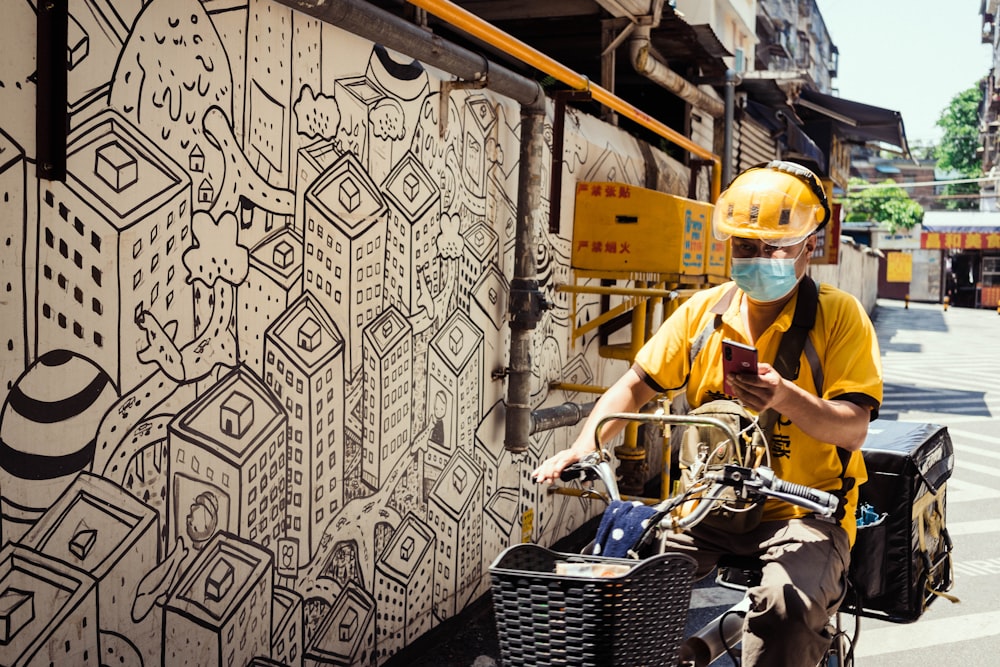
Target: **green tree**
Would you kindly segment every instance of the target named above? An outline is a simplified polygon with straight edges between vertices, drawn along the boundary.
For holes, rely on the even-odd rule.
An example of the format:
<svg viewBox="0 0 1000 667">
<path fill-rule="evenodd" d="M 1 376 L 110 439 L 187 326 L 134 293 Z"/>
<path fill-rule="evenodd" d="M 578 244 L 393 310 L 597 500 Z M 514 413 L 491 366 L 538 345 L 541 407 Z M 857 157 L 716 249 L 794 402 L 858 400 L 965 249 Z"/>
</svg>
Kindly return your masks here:
<svg viewBox="0 0 1000 667">
<path fill-rule="evenodd" d="M 905 189 L 897 186 L 892 179 L 873 185 L 862 179 L 851 178 L 848 185 L 848 191 L 842 202 L 845 212 L 845 221 L 849 222 L 862 221 L 872 221 L 886 224 L 891 234 L 898 229 L 909 229 L 923 220 L 923 207 L 911 198 Z"/>
<path fill-rule="evenodd" d="M 936 151 L 937 166 L 947 171 L 956 172 L 964 178 L 977 178 L 982 176 L 982 164 L 977 151 L 979 144 L 979 112 L 984 94 L 978 84 L 957 94 L 942 112 L 936 124 L 943 129 L 942 140 Z M 978 198 L 960 195 L 979 195 L 979 183 L 959 183 L 946 185 L 944 194 L 951 197 L 946 202 L 947 209 L 978 209 Z"/>
</svg>

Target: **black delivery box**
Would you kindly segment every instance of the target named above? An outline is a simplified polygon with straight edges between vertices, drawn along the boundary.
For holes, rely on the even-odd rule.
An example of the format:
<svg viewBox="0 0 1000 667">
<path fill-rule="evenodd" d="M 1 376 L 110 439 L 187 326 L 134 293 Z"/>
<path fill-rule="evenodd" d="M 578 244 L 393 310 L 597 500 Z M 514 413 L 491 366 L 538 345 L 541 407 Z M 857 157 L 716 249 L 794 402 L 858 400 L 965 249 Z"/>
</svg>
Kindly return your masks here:
<svg viewBox="0 0 1000 667">
<path fill-rule="evenodd" d="M 953 446 L 946 426 L 932 424 L 875 420 L 871 424 L 862 451 L 869 479 L 859 490 L 859 507 L 870 505 L 878 519 L 860 527 L 852 553 L 850 576 L 853 592 L 849 592 L 842 609 L 861 615 L 899 622 L 917 621 L 929 603 L 952 586 L 951 542 L 946 529 L 946 483 L 952 473 L 954 462 Z"/>
</svg>

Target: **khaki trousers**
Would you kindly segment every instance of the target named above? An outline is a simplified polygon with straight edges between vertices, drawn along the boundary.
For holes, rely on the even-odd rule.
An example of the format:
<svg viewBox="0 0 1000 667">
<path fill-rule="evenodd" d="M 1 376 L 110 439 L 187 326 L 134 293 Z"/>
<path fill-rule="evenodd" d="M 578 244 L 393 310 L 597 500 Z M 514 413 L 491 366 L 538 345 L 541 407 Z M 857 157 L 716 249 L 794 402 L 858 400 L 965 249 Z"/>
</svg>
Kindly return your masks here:
<svg viewBox="0 0 1000 667">
<path fill-rule="evenodd" d="M 687 553 L 698 561 L 697 576 L 707 576 L 722 555 L 758 557 L 763 563 L 761 584 L 748 591 L 751 607 L 744 624 L 742 664 L 746 667 L 816 667 L 832 640 L 826 629 L 830 617 L 837 609 L 844 596 L 850 549 L 846 532 L 839 525 L 817 518 L 764 522 L 748 533 L 737 535 L 702 524 L 683 534 L 664 536 L 663 550 Z"/>
</svg>

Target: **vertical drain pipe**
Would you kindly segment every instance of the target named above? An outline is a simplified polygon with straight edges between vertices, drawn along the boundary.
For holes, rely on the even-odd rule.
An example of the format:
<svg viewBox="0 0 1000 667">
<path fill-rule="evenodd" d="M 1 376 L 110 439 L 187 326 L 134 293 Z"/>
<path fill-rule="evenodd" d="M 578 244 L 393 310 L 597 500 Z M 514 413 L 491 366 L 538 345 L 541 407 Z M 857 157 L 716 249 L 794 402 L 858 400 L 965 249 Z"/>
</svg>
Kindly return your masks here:
<svg viewBox="0 0 1000 667">
<path fill-rule="evenodd" d="M 724 121 L 724 136 L 722 154 L 722 187 L 727 188 L 732 179 L 733 165 L 734 100 L 735 96 L 736 74 L 733 69 L 727 69 L 725 74 L 724 107 L 725 114 Z"/>
<path fill-rule="evenodd" d="M 544 108 L 540 105 L 522 105 L 514 272 L 510 292 L 510 322 L 511 332 L 504 446 L 507 451 L 520 454 L 528 450 L 532 423 L 530 399 L 531 389 L 531 358 L 532 334 L 544 309 L 550 307 L 539 290 L 537 280 L 536 237 L 533 219 L 541 208 L 542 181 L 544 148 L 543 134 Z"/>
</svg>

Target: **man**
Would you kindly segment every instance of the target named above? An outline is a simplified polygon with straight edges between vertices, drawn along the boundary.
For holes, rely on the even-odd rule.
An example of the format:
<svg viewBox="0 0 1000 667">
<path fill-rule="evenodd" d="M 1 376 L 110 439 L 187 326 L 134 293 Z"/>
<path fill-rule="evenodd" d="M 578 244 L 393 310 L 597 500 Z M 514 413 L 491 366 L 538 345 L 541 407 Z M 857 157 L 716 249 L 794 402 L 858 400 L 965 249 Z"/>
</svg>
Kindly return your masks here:
<svg viewBox="0 0 1000 667">
<path fill-rule="evenodd" d="M 841 498 L 840 509 L 833 522 L 781 501 L 768 500 L 761 525 L 745 534 L 736 534 L 701 524 L 686 534 L 667 536 L 664 547 L 689 553 L 698 561 L 698 575 L 708 574 L 721 555 L 759 556 L 764 564 L 761 584 L 748 592 L 752 604 L 744 625 L 743 664 L 749 666 L 816 665 L 830 642 L 824 628 L 844 595 L 846 573 L 856 529 L 857 488 L 867 477 L 860 450 L 882 399 L 880 355 L 874 327 L 855 297 L 825 284 L 819 287 L 815 321 L 794 381 L 782 377 L 772 365 L 783 333 L 790 327 L 799 295 L 810 291 L 801 287 L 817 242 L 816 233 L 829 220 L 830 210 L 820 183 L 812 172 L 796 164 L 777 161 L 742 172 L 719 198 L 713 216 L 713 232 L 719 240 L 731 240 L 733 281 L 698 293 L 683 304 L 640 350 L 631 369 L 601 396 L 573 445 L 543 462 L 533 474 L 538 482 L 553 482 L 563 468 L 593 451 L 595 425 L 610 412 L 637 412 L 660 392 L 683 387 L 688 404 L 694 407 L 724 397 L 721 346 L 723 338 L 757 347 L 760 362 L 754 374 L 729 374 L 732 397 L 756 414 L 770 407 L 780 415 L 769 438 L 772 468 L 784 480 L 830 491 Z M 623 422 L 609 422 L 604 429 L 601 440 L 606 442 L 623 428 Z M 692 345 L 706 329 L 711 333 L 691 359 Z M 816 378 L 808 358 L 811 354 L 819 363 Z"/>
</svg>

